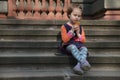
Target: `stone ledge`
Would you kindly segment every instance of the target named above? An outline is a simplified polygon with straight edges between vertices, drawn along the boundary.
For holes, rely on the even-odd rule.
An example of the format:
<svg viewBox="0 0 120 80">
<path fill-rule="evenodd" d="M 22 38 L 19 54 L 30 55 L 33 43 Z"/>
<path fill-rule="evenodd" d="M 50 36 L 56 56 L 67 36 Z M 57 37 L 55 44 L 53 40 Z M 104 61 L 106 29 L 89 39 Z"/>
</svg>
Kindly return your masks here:
<svg viewBox="0 0 120 80">
<path fill-rule="evenodd" d="M 0 18 L 6 18 L 8 17 L 4 14 L 0 14 Z"/>
<path fill-rule="evenodd" d="M 95 0 L 72 0 L 72 3 L 91 3 L 95 2 Z"/>
<path fill-rule="evenodd" d="M 0 1 L 0 13 L 8 13 L 8 6 L 7 1 Z"/>
<path fill-rule="evenodd" d="M 105 9 L 120 9 L 120 0 L 104 0 L 104 5 Z"/>
<path fill-rule="evenodd" d="M 64 20 L 65 21 L 61 20 L 63 21 L 57 20 L 26 20 L 12 19 L 0 19 L 0 25 L 6 24 L 4 25 L 11 25 L 9 24 L 13 25 L 14 24 L 19 25 L 17 24 L 21 25 L 19 24 L 23 25 L 21 24 L 32 25 L 32 24 L 39 25 L 47 25 L 48 26 L 53 25 L 51 26 L 56 25 L 60 25 L 60 26 L 66 22 L 68 21 Z M 95 25 L 93 26 L 98 25 L 102 26 L 104 25 L 108 26 L 106 25 L 110 26 L 114 26 L 112 25 L 117 26 L 119 26 L 120 24 L 120 20 L 81 20 L 80 23 L 81 21 L 81 25 L 91 25 L 89 26 Z"/>
</svg>

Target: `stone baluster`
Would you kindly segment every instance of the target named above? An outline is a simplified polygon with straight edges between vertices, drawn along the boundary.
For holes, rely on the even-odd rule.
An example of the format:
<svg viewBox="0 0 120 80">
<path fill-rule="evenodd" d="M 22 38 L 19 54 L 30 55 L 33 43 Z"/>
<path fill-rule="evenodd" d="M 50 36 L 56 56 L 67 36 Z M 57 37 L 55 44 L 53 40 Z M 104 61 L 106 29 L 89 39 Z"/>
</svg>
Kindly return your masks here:
<svg viewBox="0 0 120 80">
<path fill-rule="evenodd" d="M 62 20 L 63 19 L 62 16 L 62 10 L 61 1 L 59 0 L 57 0 L 56 12 L 57 12 L 55 16 L 56 20 Z"/>
<path fill-rule="evenodd" d="M 53 1 L 54 0 L 49 0 L 49 6 L 48 10 L 49 10 L 48 18 L 46 19 L 50 20 L 54 20 L 55 18 L 54 12 L 55 8 L 56 7 L 52 4 L 54 4 Z"/>
<path fill-rule="evenodd" d="M 17 0 L 12 0 L 13 6 L 13 16 L 16 17 L 17 16 L 16 9 L 17 11 L 16 1 Z"/>
<path fill-rule="evenodd" d="M 31 0 L 27 0 L 26 9 L 27 13 L 26 14 L 26 18 L 32 18 L 32 5 Z"/>
<path fill-rule="evenodd" d="M 47 19 L 47 15 L 46 10 L 47 12 L 46 0 L 42 0 L 42 6 L 41 11 L 42 11 L 41 15 L 41 19 L 44 20 L 45 19 L 46 20 Z"/>
<path fill-rule="evenodd" d="M 67 13 L 68 4 L 68 0 L 64 0 L 64 5 L 63 12 L 64 12 L 63 16 L 63 20 L 68 20 Z"/>
<path fill-rule="evenodd" d="M 20 0 L 18 7 L 18 12 L 19 10 L 18 17 L 18 18 L 23 19 L 24 19 L 25 15 L 24 11 L 23 13 L 24 9 L 24 0 Z"/>
<path fill-rule="evenodd" d="M 40 19 L 40 15 L 39 10 L 40 12 L 40 5 L 39 7 L 40 3 L 39 5 L 39 0 L 35 0 L 35 3 L 33 11 L 34 9 L 34 13 L 33 17 L 36 19 Z"/>
</svg>

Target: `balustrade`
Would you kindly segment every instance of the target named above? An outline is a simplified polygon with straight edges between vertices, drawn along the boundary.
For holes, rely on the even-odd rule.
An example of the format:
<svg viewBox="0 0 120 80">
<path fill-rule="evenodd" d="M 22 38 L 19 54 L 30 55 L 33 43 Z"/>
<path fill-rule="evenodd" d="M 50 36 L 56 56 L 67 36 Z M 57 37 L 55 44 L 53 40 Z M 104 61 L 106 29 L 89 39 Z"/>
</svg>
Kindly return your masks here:
<svg viewBox="0 0 120 80">
<path fill-rule="evenodd" d="M 70 4 L 70 0 L 8 0 L 8 8 L 9 6 L 8 10 L 9 8 L 8 15 L 10 17 L 14 17 L 20 19 L 34 19 L 49 20 L 68 20 L 67 13 L 67 9 Z"/>
<path fill-rule="evenodd" d="M 18 16 L 15 17 L 19 18 L 24 19 L 25 15 L 24 11 L 25 9 L 24 10 L 25 5 L 24 7 L 24 1 L 22 0 L 18 1 L 20 2 L 16 2 L 18 3 L 17 6 L 17 10 Z M 14 5 L 15 5 L 15 4 L 14 3 Z"/>
</svg>

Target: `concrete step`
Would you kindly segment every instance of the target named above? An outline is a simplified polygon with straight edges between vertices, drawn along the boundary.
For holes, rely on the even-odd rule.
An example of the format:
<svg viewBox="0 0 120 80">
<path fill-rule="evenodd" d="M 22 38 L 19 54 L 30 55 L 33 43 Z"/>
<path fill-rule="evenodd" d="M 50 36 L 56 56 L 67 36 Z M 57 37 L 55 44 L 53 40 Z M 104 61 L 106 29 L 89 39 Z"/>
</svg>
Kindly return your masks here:
<svg viewBox="0 0 120 80">
<path fill-rule="evenodd" d="M 16 30 L 14 29 L 18 30 L 21 29 L 19 30 L 23 29 L 27 30 L 25 29 L 30 30 L 39 29 L 37 30 L 41 29 L 52 30 L 60 30 L 61 26 L 65 23 L 60 24 L 56 25 L 58 24 L 52 24 L 51 22 L 51 25 L 47 24 L 49 25 L 45 24 L 43 25 L 41 24 L 31 25 L 27 23 L 27 25 L 25 22 L 25 25 L 21 24 L 10 24 L 10 22 L 8 26 L 8 24 L 0 24 L 1 28 L 0 26 L 0 30 L 5 30 L 12 29 Z M 96 25 L 92 24 L 94 25 L 88 25 L 90 24 L 86 25 L 84 24 L 81 26 L 83 26 L 85 30 L 116 30 L 120 29 L 119 25 L 115 24 L 117 25 L 108 25 L 110 24 L 106 25 Z"/>
<path fill-rule="evenodd" d="M 115 42 L 120 41 L 120 37 L 118 36 L 88 36 L 87 38 L 86 36 L 86 41 L 89 42 L 111 42 L 109 41 Z"/>
<path fill-rule="evenodd" d="M 51 64 L 53 63 L 55 64 L 60 63 L 65 64 L 70 62 L 71 63 L 77 62 L 76 61 L 73 57 L 74 56 L 61 55 L 57 56 L 59 55 L 55 55 L 59 53 L 51 51 L 40 51 L 39 49 L 29 50 L 24 50 L 26 49 L 19 51 L 21 50 L 16 49 L 18 50 L 5 49 L 4 50 L 0 50 L 0 64 L 12 64 L 27 63 L 32 63 L 30 64 L 35 63 L 39 64 L 42 63 L 47 63 Z M 96 50 L 96 52 L 89 52 L 89 56 L 88 59 L 90 62 L 91 63 L 120 63 L 120 57 L 119 50 L 113 50 L 113 52 L 101 51 L 100 53 L 99 50 Z"/>
<path fill-rule="evenodd" d="M 98 64 L 100 65 L 95 64 L 95 66 L 93 63 L 91 70 L 84 74 L 85 75 L 80 75 L 74 74 L 73 70 L 72 72 L 72 67 L 64 65 L 53 65 L 55 66 L 48 65 L 46 66 L 41 64 L 33 65 L 25 64 L 27 65 L 23 64 L 25 65 L 1 65 L 0 68 L 0 80 L 6 80 L 4 79 L 15 80 L 24 80 L 28 79 L 32 80 L 30 79 L 39 80 L 37 79 L 42 80 L 80 80 L 80 79 L 84 80 L 88 79 L 86 80 L 102 80 L 100 79 L 105 80 L 119 80 L 120 78 L 120 65 L 118 64 L 119 65 L 107 64 L 109 65 L 105 64 Z"/>
<path fill-rule="evenodd" d="M 92 26 L 94 25 L 99 26 L 120 26 L 120 22 L 119 24 L 120 21 L 118 20 L 81 20 L 81 25 L 84 25 L 89 26 L 87 25 Z"/>
<path fill-rule="evenodd" d="M 51 30 L 56 29 L 60 29 L 60 26 L 64 24 L 66 22 L 68 21 L 58 21 L 50 20 L 46 21 L 42 20 L 44 21 L 40 20 L 21 20 L 11 19 L 7 20 L 9 19 L 3 20 L 5 19 L 0 19 L 0 27 L 1 25 L 0 29 L 53 29 Z M 80 23 L 81 21 L 81 25 L 83 25 L 85 29 L 94 30 L 101 30 L 99 29 L 104 30 L 113 30 L 120 29 L 120 27 L 119 29 L 120 23 L 119 25 L 120 21 L 110 20 L 109 21 L 103 20 L 81 20 Z"/>
<path fill-rule="evenodd" d="M 49 48 L 45 49 L 47 48 L 42 49 L 44 48 L 31 48 L 33 49 L 29 48 L 11 48 L 13 49 L 9 48 L 0 48 L 0 55 L 4 55 L 8 54 L 6 55 L 15 54 L 19 55 L 22 54 L 27 54 L 32 55 L 33 53 L 36 54 L 47 54 L 45 53 L 52 54 L 59 53 L 58 49 L 54 48 L 53 49 Z M 94 55 L 95 54 L 99 55 L 104 54 L 109 56 L 109 54 L 113 55 L 111 54 L 116 55 L 120 53 L 120 49 L 119 48 L 117 49 L 118 48 L 112 49 L 99 49 L 101 48 L 96 49 L 88 48 L 89 55 L 90 54 Z"/>
<path fill-rule="evenodd" d="M 34 25 L 30 24 L 26 23 L 28 24 L 24 23 L 26 24 L 12 24 L 8 23 L 10 24 L 0 24 L 1 28 L 0 26 L 0 30 L 44 30 L 42 29 L 47 30 L 60 30 L 62 25 L 65 23 L 61 24 L 57 24 L 59 25 L 55 24 L 57 25 L 51 23 L 51 25 L 47 24 L 41 25 L 43 24 L 38 24 Z M 108 25 L 110 24 L 106 25 L 93 25 L 95 24 L 91 25 L 84 25 L 86 24 L 82 25 L 82 27 L 86 30 L 104 30 L 102 31 L 107 30 L 116 30 L 120 29 L 119 26 L 118 24 L 117 26 L 117 24 L 113 26 L 114 25 Z"/>
<path fill-rule="evenodd" d="M 20 24 L 18 25 L 22 24 L 20 25 L 26 24 L 24 25 L 29 24 L 32 26 L 35 25 L 46 25 L 47 22 L 47 25 L 51 26 L 52 25 L 60 25 L 68 21 L 64 20 L 66 21 L 62 20 L 27 20 L 13 19 L 0 19 L 0 24 L 2 25 L 6 24 L 7 25 L 11 24 L 12 25 Z M 80 23 L 81 21 L 81 25 L 94 25 L 101 26 L 99 25 L 104 26 L 109 25 L 113 26 L 117 25 L 120 26 L 119 22 L 120 24 L 120 21 L 118 20 L 81 20 Z"/>
<path fill-rule="evenodd" d="M 92 24 L 94 25 L 83 25 L 84 29 L 87 30 L 104 30 L 102 31 L 107 30 L 119 30 L 120 29 L 119 25 L 115 24 L 117 25 L 108 25 L 110 24 L 106 25 L 96 25 Z"/>
<path fill-rule="evenodd" d="M 29 30 L 21 29 L 22 30 L 18 29 L 10 29 L 6 30 L 0 30 L 0 34 L 1 36 L 8 35 L 10 36 L 11 35 L 15 36 L 16 35 L 20 36 L 18 35 L 22 36 L 20 35 L 26 36 L 24 35 L 29 36 L 37 35 L 38 37 L 38 35 L 41 36 L 45 35 L 50 36 L 57 36 L 59 34 L 60 30 L 50 30 L 46 29 L 48 30 L 42 29 L 38 30 L 40 29 L 33 29 Z M 88 36 L 92 35 L 90 36 L 94 35 L 95 37 L 96 35 L 100 36 L 105 35 L 111 35 L 112 36 L 113 35 L 120 36 L 119 32 L 120 34 L 120 31 L 118 30 L 99 30 L 101 29 L 97 30 L 91 30 L 93 29 L 89 30 L 85 30 L 86 35 Z"/>
<path fill-rule="evenodd" d="M 7 41 L 12 41 L 12 40 L 16 41 L 17 40 L 21 40 L 21 41 L 25 40 L 28 41 L 26 40 L 30 41 L 34 40 L 39 41 L 47 41 L 45 40 L 52 41 L 60 41 L 61 40 L 59 35 L 59 37 L 53 36 L 49 36 L 43 35 L 45 36 L 38 36 L 40 35 L 36 36 L 37 35 L 33 36 L 16 36 L 18 35 L 14 36 L 10 35 L 12 36 L 3 35 L 5 36 L 0 36 L 0 40 L 2 41 L 6 40 L 5 41 L 9 40 Z M 107 35 L 99 36 L 100 35 L 96 36 L 98 35 L 94 36 L 95 35 L 91 36 L 93 35 L 90 36 L 86 36 L 87 43 L 88 42 L 101 42 L 99 41 L 104 42 L 108 42 L 113 41 L 111 42 L 116 42 L 120 41 L 120 37 L 116 35 L 112 36 L 111 35 Z"/>
<path fill-rule="evenodd" d="M 60 44 L 60 42 L 59 41 L 55 41 L 51 40 L 53 41 L 47 40 L 41 41 L 37 40 L 39 41 L 35 40 L 1 40 L 0 43 L 0 48 L 58 48 Z M 120 48 L 120 41 L 115 41 L 105 42 L 97 41 L 95 42 L 86 42 L 85 45 L 89 48 L 103 48 L 101 49 L 110 48 Z"/>
<path fill-rule="evenodd" d="M 4 31 L 0 30 L 0 40 L 4 41 L 5 40 L 11 40 L 9 41 L 16 40 L 35 40 L 39 41 L 40 40 L 45 40 L 43 41 L 48 40 L 52 40 L 56 41 L 60 40 L 60 35 L 58 31 L 56 30 L 2 30 Z M 108 42 L 113 41 L 118 41 L 120 40 L 119 33 L 120 31 L 118 30 L 112 31 L 112 33 L 109 31 L 105 31 L 95 30 L 97 31 L 93 30 L 86 30 L 86 35 L 87 41 L 94 41 L 92 42 L 100 41 L 105 42 L 110 41 Z"/>
</svg>

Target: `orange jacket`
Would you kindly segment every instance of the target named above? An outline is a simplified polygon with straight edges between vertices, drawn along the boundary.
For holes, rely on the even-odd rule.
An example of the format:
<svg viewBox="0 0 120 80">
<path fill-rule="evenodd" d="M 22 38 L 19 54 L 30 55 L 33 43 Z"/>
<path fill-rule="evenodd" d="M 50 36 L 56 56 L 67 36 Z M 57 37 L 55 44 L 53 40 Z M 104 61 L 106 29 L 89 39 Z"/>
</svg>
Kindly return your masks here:
<svg viewBox="0 0 120 80">
<path fill-rule="evenodd" d="M 68 33 L 64 25 L 62 25 L 61 28 L 61 36 L 63 43 L 67 43 L 73 36 L 70 35 L 69 32 Z M 81 39 L 78 38 L 78 40 L 76 39 L 78 41 L 82 42 L 82 43 L 86 42 L 85 32 L 84 31 L 83 26 L 82 29 Z"/>
</svg>

